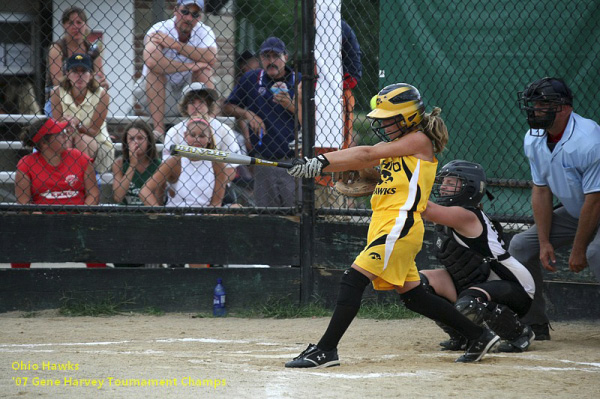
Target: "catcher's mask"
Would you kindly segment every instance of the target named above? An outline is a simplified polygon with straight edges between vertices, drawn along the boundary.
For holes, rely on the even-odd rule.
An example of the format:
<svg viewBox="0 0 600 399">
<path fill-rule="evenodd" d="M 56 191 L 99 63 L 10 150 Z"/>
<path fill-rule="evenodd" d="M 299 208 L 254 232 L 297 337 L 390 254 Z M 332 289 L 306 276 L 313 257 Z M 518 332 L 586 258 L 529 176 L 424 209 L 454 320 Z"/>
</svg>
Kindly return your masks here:
<svg viewBox="0 0 600 399">
<path fill-rule="evenodd" d="M 546 77 L 535 81 L 527 86 L 525 90 L 517 93 L 519 106 L 527 114 L 527 121 L 530 127 L 530 134 L 537 136 L 545 135 L 545 131 L 534 135 L 533 129 L 547 129 L 551 128 L 555 120 L 557 112 L 561 111 L 563 105 L 573 106 L 573 95 L 571 91 L 563 80 L 559 78 Z"/>
<path fill-rule="evenodd" d="M 434 198 L 436 203 L 445 206 L 477 207 L 486 192 L 486 175 L 481 165 L 479 164 L 462 160 L 453 160 L 442 167 L 436 176 L 432 192 Z"/>
<path fill-rule="evenodd" d="M 391 141 L 390 136 L 400 132 L 399 137 L 412 130 L 422 122 L 425 108 L 420 93 L 414 86 L 404 83 L 397 83 L 383 88 L 377 95 L 375 108 L 366 116 L 372 120 L 371 127 L 375 134 L 381 139 L 385 141 Z M 394 125 L 398 127 L 394 131 L 386 132 L 386 128 Z"/>
</svg>

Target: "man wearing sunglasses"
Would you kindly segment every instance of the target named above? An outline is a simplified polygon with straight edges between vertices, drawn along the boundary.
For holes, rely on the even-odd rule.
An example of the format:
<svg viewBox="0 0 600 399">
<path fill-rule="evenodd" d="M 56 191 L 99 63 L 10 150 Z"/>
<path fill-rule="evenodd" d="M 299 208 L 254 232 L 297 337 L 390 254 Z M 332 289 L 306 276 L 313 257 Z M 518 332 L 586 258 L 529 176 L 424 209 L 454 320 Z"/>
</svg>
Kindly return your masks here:
<svg viewBox="0 0 600 399">
<path fill-rule="evenodd" d="M 144 64 L 142 76 L 138 81 L 134 94 L 139 106 L 135 110 L 150 115 L 154 126 L 154 132 L 157 139 L 162 140 L 165 132 L 164 116 L 178 116 L 179 112 L 177 105 L 181 97 L 183 87 L 195 82 L 201 82 L 210 88 L 214 88 L 214 84 L 210 80 L 213 73 L 213 67 L 216 61 L 217 46 L 213 30 L 201 22 L 204 0 L 178 0 L 174 9 L 174 17 L 157 23 L 150 28 L 144 39 L 144 50 L 143 54 Z"/>
</svg>

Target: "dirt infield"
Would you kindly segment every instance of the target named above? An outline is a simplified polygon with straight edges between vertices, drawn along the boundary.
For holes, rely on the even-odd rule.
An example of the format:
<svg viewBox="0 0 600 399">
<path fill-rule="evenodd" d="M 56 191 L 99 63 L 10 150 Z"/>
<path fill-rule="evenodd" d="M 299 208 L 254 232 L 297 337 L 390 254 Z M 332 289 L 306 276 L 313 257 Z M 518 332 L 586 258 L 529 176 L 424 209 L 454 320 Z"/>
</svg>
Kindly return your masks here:
<svg viewBox="0 0 600 399">
<path fill-rule="evenodd" d="M 275 320 L 271 319 L 195 318 L 182 314 L 170 314 L 158 317 L 137 315 L 100 318 L 83 317 L 73 318 L 57 317 L 50 311 L 33 318 L 25 318 L 16 313 L 0 315 L 0 397 L 85 397 L 270 398 L 397 398 L 485 397 L 490 398 L 600 398 L 600 322 L 555 322 L 552 341 L 536 341 L 529 352 L 521 354 L 490 354 L 477 364 L 455 364 L 454 360 L 459 354 L 439 351 L 437 346 L 444 334 L 427 319 L 383 321 L 357 319 L 352 325 L 339 348 L 342 367 L 317 370 L 288 370 L 282 364 L 298 354 L 308 343 L 318 340 L 329 320 L 325 318 Z"/>
</svg>

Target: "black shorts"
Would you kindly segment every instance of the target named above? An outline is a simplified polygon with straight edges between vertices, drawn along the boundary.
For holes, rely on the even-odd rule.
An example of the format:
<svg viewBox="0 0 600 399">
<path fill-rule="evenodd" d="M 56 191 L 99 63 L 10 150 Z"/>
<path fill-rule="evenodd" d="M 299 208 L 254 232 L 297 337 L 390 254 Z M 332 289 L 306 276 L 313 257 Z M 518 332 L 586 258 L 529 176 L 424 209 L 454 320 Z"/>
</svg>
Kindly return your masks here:
<svg viewBox="0 0 600 399">
<path fill-rule="evenodd" d="M 518 283 L 505 280 L 492 280 L 470 286 L 469 288 L 476 287 L 485 290 L 490 296 L 493 302 L 507 306 L 521 317 L 527 313 L 531 305 L 532 300 L 522 286 Z"/>
</svg>

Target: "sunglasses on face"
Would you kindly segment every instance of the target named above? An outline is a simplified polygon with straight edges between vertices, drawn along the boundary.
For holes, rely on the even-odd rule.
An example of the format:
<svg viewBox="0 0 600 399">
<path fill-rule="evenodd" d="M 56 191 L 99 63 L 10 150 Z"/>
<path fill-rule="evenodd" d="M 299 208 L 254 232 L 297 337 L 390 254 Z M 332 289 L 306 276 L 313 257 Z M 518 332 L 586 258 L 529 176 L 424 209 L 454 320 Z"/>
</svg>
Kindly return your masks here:
<svg viewBox="0 0 600 399">
<path fill-rule="evenodd" d="M 199 18 L 201 14 L 201 12 L 199 11 L 195 12 L 191 12 L 189 9 L 185 8 L 181 8 L 179 11 L 181 14 L 185 16 L 190 15 L 194 18 Z"/>
</svg>

